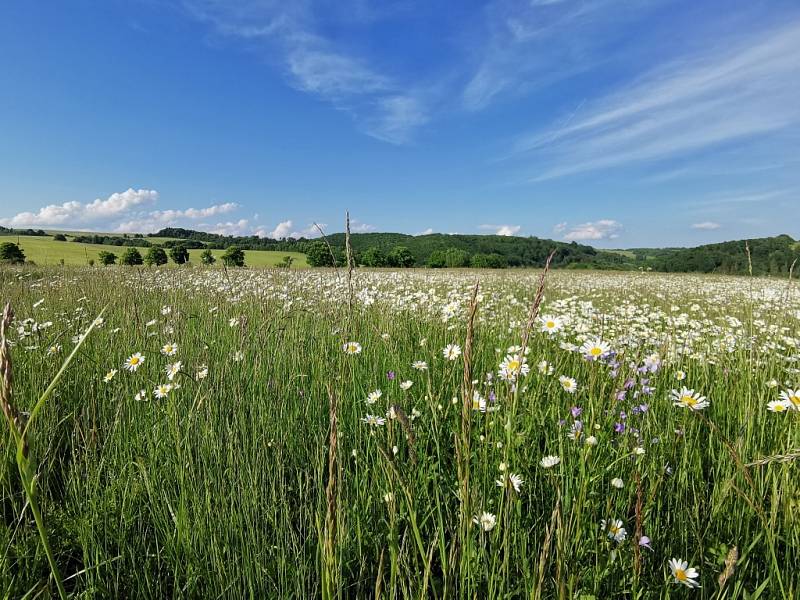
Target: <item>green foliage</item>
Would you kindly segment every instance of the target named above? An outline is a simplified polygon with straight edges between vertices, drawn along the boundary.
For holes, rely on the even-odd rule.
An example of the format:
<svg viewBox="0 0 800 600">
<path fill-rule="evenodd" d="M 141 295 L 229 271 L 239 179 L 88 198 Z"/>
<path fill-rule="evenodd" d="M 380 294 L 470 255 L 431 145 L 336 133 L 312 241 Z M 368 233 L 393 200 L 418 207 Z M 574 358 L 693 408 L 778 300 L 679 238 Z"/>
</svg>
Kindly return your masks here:
<svg viewBox="0 0 800 600">
<path fill-rule="evenodd" d="M 488 268 L 499 269 L 508 267 L 508 262 L 505 256 L 496 253 L 488 254 L 478 253 L 472 256 L 470 264 L 473 268 Z"/>
<path fill-rule="evenodd" d="M 243 250 L 236 246 L 229 246 L 222 256 L 222 260 L 226 267 L 241 267 L 245 266 L 245 258 Z"/>
<path fill-rule="evenodd" d="M 278 268 L 287 268 L 285 269 L 291 268 L 292 263 L 294 262 L 294 258 L 291 256 L 285 256 L 280 262 L 276 264 L 277 269 Z"/>
<path fill-rule="evenodd" d="M 0 245 L 0 263 L 13 264 L 20 264 L 25 262 L 25 255 L 21 248 L 16 244 L 12 242 L 2 242 Z"/>
<path fill-rule="evenodd" d="M 430 268 L 443 268 L 447 266 L 447 258 L 445 250 L 434 250 L 428 257 L 426 265 Z"/>
<path fill-rule="evenodd" d="M 175 264 L 182 265 L 189 261 L 189 254 L 188 250 L 185 246 L 181 245 L 177 245 L 170 248 L 169 255 L 172 260 Z"/>
<path fill-rule="evenodd" d="M 98 256 L 101 265 L 107 266 L 116 264 L 117 259 L 117 255 L 112 252 L 108 251 L 99 251 Z"/>
<path fill-rule="evenodd" d="M 678 249 L 662 255 L 654 261 L 654 269 L 669 272 L 695 272 L 733 274 L 745 274 L 749 272 L 749 266 L 745 241 L 732 241 L 692 248 Z M 774 237 L 748 240 L 754 275 L 787 275 L 794 260 L 800 259 L 800 247 L 788 234 Z"/>
<path fill-rule="evenodd" d="M 53 240 L 56 241 L 67 241 L 67 239 L 65 235 L 61 233 L 58 233 L 53 236 Z"/>
<path fill-rule="evenodd" d="M 200 258 L 202 264 L 208 266 L 213 265 L 216 261 L 215 257 L 210 249 L 206 249 L 201 253 Z"/>
<path fill-rule="evenodd" d="M 334 259 L 325 243 L 321 241 L 316 241 L 309 245 L 306 252 L 309 265 L 313 267 L 330 267 L 334 266 Z"/>
<path fill-rule="evenodd" d="M 378 247 L 373 246 L 368 248 L 362 253 L 361 253 L 359 262 L 365 266 L 370 267 L 385 267 L 389 264 L 385 253 Z"/>
<path fill-rule="evenodd" d="M 169 261 L 167 255 L 163 248 L 156 246 L 151 246 L 148 250 L 144 259 L 144 262 L 149 266 L 160 266 L 165 264 Z"/>
<path fill-rule="evenodd" d="M 141 254 L 137 248 L 131 247 L 124 251 L 120 260 L 120 264 L 128 266 L 135 266 L 143 264 L 143 259 Z"/>
<path fill-rule="evenodd" d="M 415 257 L 407 247 L 403 246 L 396 246 L 388 253 L 387 260 L 389 266 L 400 268 L 409 268 L 414 266 L 415 262 Z"/>
</svg>

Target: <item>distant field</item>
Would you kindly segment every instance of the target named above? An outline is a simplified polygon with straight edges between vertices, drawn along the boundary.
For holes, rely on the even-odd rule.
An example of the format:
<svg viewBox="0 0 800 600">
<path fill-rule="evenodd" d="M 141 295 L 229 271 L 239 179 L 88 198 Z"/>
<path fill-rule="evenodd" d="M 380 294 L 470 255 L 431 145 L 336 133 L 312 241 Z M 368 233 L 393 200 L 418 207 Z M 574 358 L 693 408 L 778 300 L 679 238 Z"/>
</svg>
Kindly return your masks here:
<svg viewBox="0 0 800 600">
<path fill-rule="evenodd" d="M 125 247 L 78 243 L 70 241 L 64 242 L 55 241 L 49 237 L 23 236 L 0 236 L 0 241 L 7 240 L 17 241 L 25 253 L 27 259 L 41 265 L 57 265 L 63 258 L 65 265 L 86 265 L 91 258 L 97 261 L 98 253 L 104 250 L 113 252 L 119 256 L 124 252 Z M 305 255 L 297 252 L 257 251 L 245 251 L 245 262 L 247 266 L 258 267 L 276 266 L 286 255 L 294 258 L 293 268 L 304 268 L 308 267 Z M 198 249 L 189 250 L 191 263 L 200 263 L 199 255 L 204 250 Z M 211 250 L 218 259 L 225 250 Z M 145 253 L 148 248 L 139 248 L 140 252 Z M 152 240 L 165 241 L 159 237 Z"/>
</svg>

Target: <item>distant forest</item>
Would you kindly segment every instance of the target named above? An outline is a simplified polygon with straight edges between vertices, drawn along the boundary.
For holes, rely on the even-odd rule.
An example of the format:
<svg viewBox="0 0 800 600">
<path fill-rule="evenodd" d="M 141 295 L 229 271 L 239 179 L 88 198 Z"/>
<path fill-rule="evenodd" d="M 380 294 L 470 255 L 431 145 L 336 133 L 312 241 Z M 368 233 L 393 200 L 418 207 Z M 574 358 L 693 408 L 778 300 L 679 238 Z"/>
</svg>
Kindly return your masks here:
<svg viewBox="0 0 800 600">
<path fill-rule="evenodd" d="M 488 235 L 434 234 L 415 236 L 397 233 L 359 233 L 351 235 L 351 244 L 357 264 L 371 267 L 490 268 L 542 267 L 551 251 L 555 250 L 552 266 L 556 268 L 581 269 L 646 270 L 668 272 L 691 272 L 733 274 L 747 274 L 751 267 L 754 274 L 779 276 L 788 274 L 794 263 L 800 259 L 800 243 L 788 235 L 726 242 L 689 248 L 637 248 L 625 250 L 601 250 L 574 242 L 569 243 L 540 238 Z M 149 246 L 224 249 L 234 246 L 244 250 L 262 250 L 305 253 L 311 266 L 344 265 L 345 237 L 344 233 L 333 233 L 324 239 L 288 238 L 279 240 L 254 236 L 228 236 L 181 228 L 170 227 L 146 236 L 130 234 L 56 234 L 54 238 L 59 240 L 115 246 Z M 42 230 L 0 228 L 0 235 L 45 236 L 50 235 Z M 152 238 L 174 238 L 167 241 Z"/>
</svg>

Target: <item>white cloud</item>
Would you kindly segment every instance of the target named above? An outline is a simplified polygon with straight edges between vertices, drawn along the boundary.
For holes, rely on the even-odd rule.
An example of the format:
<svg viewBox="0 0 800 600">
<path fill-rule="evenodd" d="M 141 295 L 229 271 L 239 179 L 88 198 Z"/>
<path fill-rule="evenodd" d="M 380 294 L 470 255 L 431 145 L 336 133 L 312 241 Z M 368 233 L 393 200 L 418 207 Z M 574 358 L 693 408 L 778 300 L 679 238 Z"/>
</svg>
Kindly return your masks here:
<svg viewBox="0 0 800 600">
<path fill-rule="evenodd" d="M 434 233 L 434 231 L 432 228 L 428 228 L 414 235 L 421 236 L 426 235 L 430 235 Z"/>
<path fill-rule="evenodd" d="M 479 226 L 480 229 L 493 230 L 495 235 L 506 236 L 514 236 L 521 230 L 521 226 L 517 225 L 496 225 L 484 224 Z"/>
<path fill-rule="evenodd" d="M 615 220 L 607 219 L 602 219 L 597 221 L 584 223 L 569 227 L 564 222 L 561 231 L 564 231 L 563 239 L 570 241 L 616 239 L 623 228 L 621 223 Z"/>
<path fill-rule="evenodd" d="M 129 189 L 123 192 L 114 193 L 105 199 L 97 199 L 88 203 L 73 201 L 45 206 L 34 212 L 22 212 L 7 218 L 0 218 L 0 225 L 15 227 L 40 227 L 63 228 L 124 233 L 151 233 L 168 226 L 185 226 L 196 227 L 199 220 L 233 212 L 239 208 L 238 204 L 230 202 L 198 208 L 156 210 L 143 210 L 147 206 L 158 202 L 159 196 L 158 191 L 146 189 Z"/>
<path fill-rule="evenodd" d="M 377 20 L 379 11 L 366 9 L 361 1 L 342 6 L 342 17 L 337 24 L 344 30 L 336 39 L 321 34 L 327 24 L 309 3 L 248 1 L 228 3 L 211 0 L 188 0 L 183 4 L 191 16 L 209 24 L 220 34 L 245 41 L 251 49 L 264 54 L 273 62 L 278 62 L 286 72 L 289 84 L 300 91 L 314 95 L 328 102 L 335 108 L 351 115 L 365 134 L 393 144 L 403 144 L 409 141 L 413 132 L 428 120 L 427 94 L 415 86 L 415 82 L 401 81 L 374 68 L 365 52 L 358 52 L 353 44 L 348 44 L 347 28 L 363 27 L 363 20 Z M 368 18 L 364 17 L 364 11 L 371 13 Z"/>
<path fill-rule="evenodd" d="M 371 232 L 376 230 L 376 227 L 373 225 L 361 222 L 356 219 L 351 219 L 350 224 L 350 229 L 351 233 L 366 233 Z"/>
<path fill-rule="evenodd" d="M 703 230 L 715 230 L 720 228 L 721 226 L 718 222 L 706 221 L 692 224 L 691 227 L 692 229 Z"/>
<path fill-rule="evenodd" d="M 18 227 L 79 226 L 97 223 L 125 214 L 134 208 L 144 204 L 152 204 L 158 200 L 158 192 L 154 190 L 141 189 L 137 190 L 129 189 L 123 192 L 114 193 L 104 200 L 99 198 L 86 204 L 76 201 L 71 201 L 60 204 L 52 204 L 41 208 L 36 212 L 22 212 L 12 217 L 0 219 L 0 225 Z"/>
<path fill-rule="evenodd" d="M 210 233 L 233 236 L 243 236 L 254 235 L 253 229 L 247 219 L 241 219 L 234 222 L 222 222 L 218 223 L 211 228 Z"/>
<path fill-rule="evenodd" d="M 644 161 L 657 161 L 691 154 L 701 150 L 736 141 L 740 143 L 800 127 L 800 62 L 796 58 L 800 52 L 800 21 L 794 21 L 772 31 L 763 31 L 746 39 L 715 45 L 702 55 L 689 57 L 658 67 L 635 82 L 594 103 L 589 102 L 586 114 L 553 129 L 522 138 L 515 144 L 515 153 L 536 153 L 537 164 L 549 164 L 533 181 L 539 181 L 592 170 L 611 168 Z"/>
<path fill-rule="evenodd" d="M 293 223 L 291 220 L 281 221 L 275 228 L 265 236 L 270 237 L 276 239 L 282 239 L 288 237 L 291 231 L 292 231 Z M 259 232 L 256 233 L 261 237 L 265 237 Z"/>
<path fill-rule="evenodd" d="M 554 226 L 553 231 L 556 233 L 562 233 L 566 230 L 567 226 L 567 222 L 560 222 Z"/>
</svg>

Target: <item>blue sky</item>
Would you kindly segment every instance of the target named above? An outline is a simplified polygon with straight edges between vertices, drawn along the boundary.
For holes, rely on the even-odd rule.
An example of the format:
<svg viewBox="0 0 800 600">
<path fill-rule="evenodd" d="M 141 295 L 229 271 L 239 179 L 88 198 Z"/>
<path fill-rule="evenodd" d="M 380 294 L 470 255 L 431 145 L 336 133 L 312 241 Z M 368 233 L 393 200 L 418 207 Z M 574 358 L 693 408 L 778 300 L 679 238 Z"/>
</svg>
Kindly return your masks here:
<svg viewBox="0 0 800 600">
<path fill-rule="evenodd" d="M 357 231 L 500 233 L 575 240 L 602 247 L 685 245 L 784 233 L 800 238 L 800 5 L 795 1 L 540 0 L 479 2 L 334 0 L 321 2 L 236 0 L 11 2 L 0 5 L 0 225 L 82 230 L 148 232 L 170 225 L 230 233 L 279 237 L 312 233 L 314 221 L 336 232 L 349 208 Z"/>
</svg>

